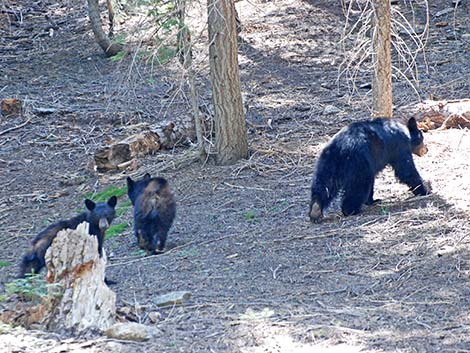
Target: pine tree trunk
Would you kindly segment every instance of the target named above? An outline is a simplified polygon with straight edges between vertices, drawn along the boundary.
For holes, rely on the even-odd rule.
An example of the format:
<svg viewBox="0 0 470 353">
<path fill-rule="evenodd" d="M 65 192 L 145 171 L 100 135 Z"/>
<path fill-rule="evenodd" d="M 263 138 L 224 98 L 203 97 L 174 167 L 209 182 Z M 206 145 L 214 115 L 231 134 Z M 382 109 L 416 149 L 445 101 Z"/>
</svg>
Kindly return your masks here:
<svg viewBox="0 0 470 353">
<path fill-rule="evenodd" d="M 218 165 L 228 165 L 248 156 L 248 148 L 246 126 L 240 87 L 240 79 L 238 63 L 238 52 L 235 10 L 232 0 L 208 0 L 208 21 L 210 68 L 215 119 L 215 148 L 216 152 L 215 160 Z"/>
<path fill-rule="evenodd" d="M 115 55 L 123 50 L 123 46 L 117 43 L 113 43 L 109 37 L 105 33 L 102 27 L 99 7 L 98 0 L 87 0 L 88 6 L 88 12 L 91 25 L 94 35 L 95 39 L 100 46 L 105 52 L 106 56 L 110 57 Z"/>
<path fill-rule="evenodd" d="M 383 117 L 392 118 L 392 82 L 391 49 L 391 21 L 390 0 L 373 0 L 374 14 L 374 23 L 373 48 L 374 77 L 372 87 L 373 100 L 372 117 Z"/>
<path fill-rule="evenodd" d="M 186 72 L 187 80 L 189 88 L 189 93 L 195 128 L 199 157 L 201 161 L 205 161 L 207 157 L 207 154 L 203 132 L 201 113 L 199 109 L 199 103 L 198 93 L 196 88 L 196 84 L 194 79 L 195 75 L 192 64 L 192 49 L 191 34 L 185 22 L 186 6 L 186 0 L 176 0 L 177 8 L 177 14 L 179 21 L 179 28 L 177 41 L 178 45 L 179 60 Z"/>
</svg>

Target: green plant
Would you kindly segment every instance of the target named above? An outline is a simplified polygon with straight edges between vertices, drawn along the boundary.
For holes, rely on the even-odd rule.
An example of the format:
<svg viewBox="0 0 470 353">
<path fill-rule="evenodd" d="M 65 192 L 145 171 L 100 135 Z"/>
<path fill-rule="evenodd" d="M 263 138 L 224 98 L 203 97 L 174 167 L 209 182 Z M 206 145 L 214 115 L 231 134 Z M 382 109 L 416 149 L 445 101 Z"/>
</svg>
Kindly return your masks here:
<svg viewBox="0 0 470 353">
<path fill-rule="evenodd" d="M 176 53 L 175 49 L 165 45 L 163 45 L 158 48 L 157 55 L 158 61 L 161 65 L 165 64 L 175 57 Z"/>
<path fill-rule="evenodd" d="M 50 284 L 43 278 L 37 276 L 33 274 L 29 274 L 24 278 L 16 279 L 13 281 L 5 284 L 6 292 L 7 296 L 18 295 L 22 300 L 29 301 L 36 303 L 40 302 L 41 299 L 49 294 L 55 297 L 58 297 L 62 295 L 61 287 L 58 283 L 54 283 Z"/>
<path fill-rule="evenodd" d="M 0 260 L 0 267 L 7 267 L 11 265 L 11 262 L 10 261 L 6 261 Z"/>
<path fill-rule="evenodd" d="M 116 225 L 111 225 L 106 232 L 105 239 L 109 239 L 118 235 L 124 232 L 124 231 L 128 226 L 129 224 L 126 222 L 122 222 L 124 223 L 114 224 Z"/>
<path fill-rule="evenodd" d="M 114 62 L 120 61 L 126 57 L 127 53 L 126 51 L 122 50 L 115 55 L 110 57 L 109 59 Z"/>
<path fill-rule="evenodd" d="M 118 188 L 112 185 L 110 185 L 104 190 L 100 192 L 96 193 L 91 192 L 87 193 L 84 195 L 85 197 L 93 200 L 96 202 L 103 202 L 107 201 L 110 197 L 115 196 L 119 198 L 127 193 L 127 186 L 124 186 L 120 188 Z"/>
<path fill-rule="evenodd" d="M 164 0 L 150 0 L 146 3 L 152 7 L 148 12 L 148 16 L 153 17 L 157 26 L 164 29 L 168 31 L 179 24 L 179 20 L 174 16 L 176 15 L 175 8 L 175 3 Z"/>
<path fill-rule="evenodd" d="M 256 216 L 258 216 L 258 212 L 255 210 L 251 210 L 246 211 L 244 215 L 246 220 L 246 221 L 250 222 L 255 220 Z"/>
<path fill-rule="evenodd" d="M 142 257 L 146 255 L 146 252 L 145 251 L 141 249 L 137 249 L 137 250 L 132 251 L 131 255 L 134 256 L 140 256 Z"/>
<path fill-rule="evenodd" d="M 131 201 L 123 201 L 125 202 L 120 202 L 117 207 L 116 212 L 117 216 L 121 216 L 122 215 L 129 210 L 129 209 L 132 205 Z"/>
</svg>

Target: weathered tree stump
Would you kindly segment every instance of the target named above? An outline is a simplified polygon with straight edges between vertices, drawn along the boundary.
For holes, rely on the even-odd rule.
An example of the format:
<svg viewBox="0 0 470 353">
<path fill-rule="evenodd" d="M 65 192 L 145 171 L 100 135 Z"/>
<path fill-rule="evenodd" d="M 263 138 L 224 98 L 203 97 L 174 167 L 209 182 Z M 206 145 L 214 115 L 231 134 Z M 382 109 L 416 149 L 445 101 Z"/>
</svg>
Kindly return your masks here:
<svg viewBox="0 0 470 353">
<path fill-rule="evenodd" d="M 48 270 L 47 279 L 49 283 L 57 283 L 60 287 L 59 296 L 56 289 L 50 289 L 48 297 L 47 310 L 45 317 L 46 326 L 50 329 L 70 330 L 75 332 L 79 332 L 89 329 L 105 330 L 115 323 L 116 311 L 116 295 L 104 284 L 106 260 L 106 256 L 104 252 L 102 257 L 99 256 L 97 238 L 88 234 L 88 223 L 84 222 L 78 226 L 76 230 L 67 229 L 59 232 L 46 254 L 46 265 Z"/>
<path fill-rule="evenodd" d="M 400 108 L 399 111 L 400 115 L 414 116 L 418 122 L 419 127 L 425 131 L 436 129 L 461 128 L 470 128 L 470 99 L 462 99 L 458 100 L 438 101 L 427 100 L 414 105 L 410 105 Z"/>
</svg>

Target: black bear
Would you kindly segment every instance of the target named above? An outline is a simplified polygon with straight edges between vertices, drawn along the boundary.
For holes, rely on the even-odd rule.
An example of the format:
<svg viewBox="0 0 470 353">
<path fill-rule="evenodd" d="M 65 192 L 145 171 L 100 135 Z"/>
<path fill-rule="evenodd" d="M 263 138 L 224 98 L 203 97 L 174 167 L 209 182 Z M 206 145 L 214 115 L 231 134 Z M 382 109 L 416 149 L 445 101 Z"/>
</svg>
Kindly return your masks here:
<svg viewBox="0 0 470 353">
<path fill-rule="evenodd" d="M 127 177 L 128 195 L 134 207 L 134 231 L 138 244 L 141 249 L 145 250 L 148 255 L 152 255 L 156 253 L 157 245 L 160 252 L 164 249 L 168 232 L 172 225 L 176 212 L 176 204 L 174 196 L 168 182 L 164 178 L 156 177 L 152 178 L 147 172 L 140 181 L 135 181 Z"/>
<path fill-rule="evenodd" d="M 345 216 L 359 213 L 363 204 L 369 205 L 374 203 L 373 195 L 375 177 L 387 165 L 391 165 L 399 181 L 406 184 L 415 195 L 426 195 L 430 193 L 430 189 L 426 186 L 416 168 L 413 160 L 412 153 L 421 156 L 428 152 L 423 142 L 423 134 L 418 128 L 415 118 L 409 119 L 406 126 L 392 119 L 381 118 L 367 121 L 353 123 L 339 131 L 326 146 L 322 151 L 317 162 L 311 189 L 311 199 L 309 216 L 312 222 L 317 222 L 321 220 L 324 211 L 341 190 L 344 191 L 341 208 Z"/>
<path fill-rule="evenodd" d="M 101 257 L 105 233 L 115 216 L 115 207 L 117 203 L 117 196 L 113 196 L 106 202 L 100 203 L 96 203 L 88 199 L 85 200 L 86 211 L 68 220 L 63 220 L 50 225 L 36 236 L 32 241 L 32 248 L 23 258 L 20 267 L 20 277 L 24 277 L 26 273 L 30 273 L 33 269 L 35 273 L 39 273 L 41 269 L 45 266 L 45 255 L 47 250 L 59 231 L 66 229 L 75 229 L 81 223 L 85 221 L 89 223 L 89 234 L 97 237 L 98 241 L 98 250 Z"/>
</svg>

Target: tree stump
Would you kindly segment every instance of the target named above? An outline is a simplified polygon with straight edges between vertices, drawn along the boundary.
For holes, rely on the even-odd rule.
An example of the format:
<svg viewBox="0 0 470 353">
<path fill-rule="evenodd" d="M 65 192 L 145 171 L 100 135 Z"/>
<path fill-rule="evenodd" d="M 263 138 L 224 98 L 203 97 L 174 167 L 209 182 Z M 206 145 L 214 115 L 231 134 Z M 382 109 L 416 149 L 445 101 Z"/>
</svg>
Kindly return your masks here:
<svg viewBox="0 0 470 353">
<path fill-rule="evenodd" d="M 59 232 L 46 254 L 46 265 L 48 270 L 47 279 L 48 283 L 56 283 L 60 286 L 59 295 L 52 287 L 49 291 L 45 322 L 48 328 L 53 330 L 62 329 L 79 332 L 91 329 L 105 330 L 115 323 L 116 311 L 116 295 L 104 284 L 106 260 L 106 256 L 103 251 L 103 257 L 99 257 L 97 237 L 88 235 L 88 223 L 84 222 L 78 226 L 76 230 L 67 229 Z"/>
</svg>

